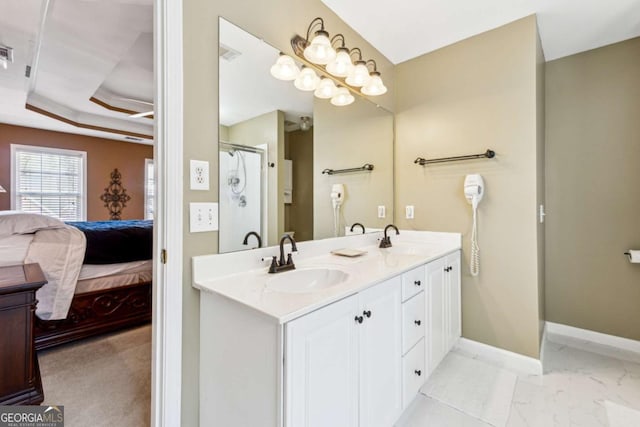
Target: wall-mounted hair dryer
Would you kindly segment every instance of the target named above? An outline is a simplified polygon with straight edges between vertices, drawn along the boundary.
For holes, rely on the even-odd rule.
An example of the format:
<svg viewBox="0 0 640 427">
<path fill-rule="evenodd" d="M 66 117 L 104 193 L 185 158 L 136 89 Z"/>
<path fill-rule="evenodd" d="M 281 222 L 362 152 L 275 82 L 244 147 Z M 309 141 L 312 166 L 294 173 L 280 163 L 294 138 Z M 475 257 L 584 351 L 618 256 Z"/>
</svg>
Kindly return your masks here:
<svg viewBox="0 0 640 427">
<path fill-rule="evenodd" d="M 339 236 L 339 228 L 340 208 L 344 202 L 345 193 L 344 184 L 333 184 L 330 196 L 332 201 L 333 212 L 334 218 L 334 236 L 337 237 Z"/>
<path fill-rule="evenodd" d="M 472 276 L 477 276 L 479 273 L 479 249 L 477 233 L 477 208 L 479 203 L 482 199 L 485 191 L 485 187 L 483 179 L 480 175 L 476 174 L 466 175 L 464 183 L 464 193 L 467 200 L 472 206 L 473 210 L 473 222 L 471 238 L 470 272 Z"/>
</svg>

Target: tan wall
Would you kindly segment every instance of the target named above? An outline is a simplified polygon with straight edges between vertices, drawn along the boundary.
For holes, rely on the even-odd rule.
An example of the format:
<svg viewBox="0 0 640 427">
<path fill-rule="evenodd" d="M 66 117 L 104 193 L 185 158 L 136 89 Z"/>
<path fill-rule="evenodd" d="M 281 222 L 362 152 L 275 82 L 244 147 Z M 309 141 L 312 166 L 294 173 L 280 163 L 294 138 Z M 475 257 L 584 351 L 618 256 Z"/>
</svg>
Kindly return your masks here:
<svg viewBox="0 0 640 427">
<path fill-rule="evenodd" d="M 547 201 L 546 266 L 546 316 L 549 321 L 633 339 L 640 340 L 640 265 L 631 265 L 623 254 L 628 248 L 640 248 L 640 191 L 637 186 L 640 181 L 640 37 L 627 41 L 549 62 L 546 68 L 546 142 Z"/>
<path fill-rule="evenodd" d="M 290 39 L 295 33 L 302 34 L 315 16 L 323 17 L 330 34 L 343 33 L 350 46 L 360 46 L 366 57 L 375 59 L 390 91 L 378 101 L 388 108 L 393 109 L 394 94 L 392 65 L 318 0 L 273 0 L 268 2 L 260 0 L 230 1 L 191 0 L 183 3 L 184 38 L 183 42 L 184 82 L 184 214 L 187 219 L 189 202 L 216 201 L 218 184 L 217 158 L 218 122 L 218 16 L 222 16 L 285 52 L 290 52 Z M 199 292 L 191 287 L 191 256 L 215 253 L 217 249 L 217 233 L 189 233 L 187 220 L 183 225 L 184 268 L 183 281 L 183 351 L 182 426 L 187 427 L 198 425 L 199 306 Z M 190 159 L 210 160 L 211 191 L 189 191 L 188 166 Z"/>
<path fill-rule="evenodd" d="M 267 215 L 268 223 L 266 236 L 262 236 L 266 246 L 276 245 L 284 230 L 284 203 L 282 190 L 284 177 L 281 165 L 284 158 L 284 114 L 280 111 L 273 111 L 228 127 L 228 141 L 239 145 L 254 146 L 264 144 L 268 145 L 268 154 L 269 162 L 273 162 L 276 166 L 268 168 L 267 175 L 268 184 L 267 199 Z"/>
<path fill-rule="evenodd" d="M 87 152 L 87 221 L 109 220 L 109 214 L 100 198 L 110 181 L 110 173 L 116 168 L 121 172 L 123 185 L 131 199 L 122 212 L 122 219 L 144 219 L 144 188 L 145 158 L 153 158 L 153 146 L 149 145 L 130 143 L 100 138 L 10 125 L 0 123 L 0 183 L 8 192 L 0 194 L 0 210 L 10 210 L 11 167 L 10 144 L 17 144 L 60 148 Z"/>
<path fill-rule="evenodd" d="M 339 235 L 344 235 L 344 226 L 358 221 L 367 227 L 382 228 L 387 224 L 393 222 L 393 140 L 394 136 L 393 114 L 366 100 L 358 98 L 355 102 L 347 107 L 339 109 L 323 100 L 315 100 L 314 105 L 314 218 L 314 239 L 320 239 L 334 236 L 333 210 L 330 195 L 333 184 L 343 184 L 345 188 L 345 199 L 341 211 Z M 369 162 L 374 165 L 374 171 L 330 175 L 322 174 L 323 169 L 341 169 L 359 167 Z M 386 205 L 387 217 L 383 219 L 376 218 L 378 205 Z"/>
<path fill-rule="evenodd" d="M 287 133 L 286 152 L 286 158 L 292 160 L 293 164 L 293 187 L 292 204 L 285 204 L 285 210 L 289 212 L 285 214 L 286 221 L 285 230 L 295 231 L 295 237 L 296 241 L 300 241 L 313 240 L 313 181 L 313 147 L 314 143 L 313 138 L 313 128 L 307 131 L 303 131 L 299 130 Z"/>
<path fill-rule="evenodd" d="M 406 220 L 403 215 L 397 215 L 396 222 L 404 229 L 463 232 L 462 320 L 464 337 L 536 358 L 539 354 L 539 326 L 536 209 L 537 166 L 536 109 L 536 19 L 531 16 L 398 65 L 396 69 L 396 212 L 404 212 L 405 205 L 415 205 L 415 220 Z M 479 173 L 485 178 L 486 192 L 478 213 L 480 256 L 480 274 L 476 279 L 468 274 L 469 242 L 473 213 L 463 194 L 464 177 L 470 173 Z M 415 157 L 435 158 L 484 152 L 488 147 L 497 151 L 497 158 L 426 166 L 413 165 Z"/>
</svg>

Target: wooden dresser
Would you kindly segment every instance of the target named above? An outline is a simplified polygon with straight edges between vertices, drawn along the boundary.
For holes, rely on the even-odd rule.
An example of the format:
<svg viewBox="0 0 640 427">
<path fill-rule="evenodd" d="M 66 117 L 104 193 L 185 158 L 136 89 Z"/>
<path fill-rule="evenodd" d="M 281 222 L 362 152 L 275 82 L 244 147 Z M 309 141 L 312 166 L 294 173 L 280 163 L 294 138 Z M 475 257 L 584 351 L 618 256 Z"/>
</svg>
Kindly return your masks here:
<svg viewBox="0 0 640 427">
<path fill-rule="evenodd" d="M 33 329 L 35 312 L 37 301 L 34 293 L 47 282 L 43 273 L 38 263 L 12 266 L 0 267 L 0 405 L 35 404 L 41 403 L 44 399 L 37 357 L 34 346 L 34 338 Z"/>
</svg>

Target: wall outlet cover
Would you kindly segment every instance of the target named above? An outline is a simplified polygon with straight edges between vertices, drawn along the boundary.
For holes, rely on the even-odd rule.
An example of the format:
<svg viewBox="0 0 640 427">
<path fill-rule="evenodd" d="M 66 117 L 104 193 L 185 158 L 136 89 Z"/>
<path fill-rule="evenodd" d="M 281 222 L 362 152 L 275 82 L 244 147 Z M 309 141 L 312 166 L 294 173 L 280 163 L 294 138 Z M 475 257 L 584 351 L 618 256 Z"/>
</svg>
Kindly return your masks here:
<svg viewBox="0 0 640 427">
<path fill-rule="evenodd" d="M 412 205 L 408 205 L 405 207 L 406 219 L 414 219 L 414 206 Z"/>
<path fill-rule="evenodd" d="M 190 232 L 194 233 L 197 232 L 218 231 L 218 203 L 210 202 L 212 203 L 204 203 L 194 202 L 189 204 L 190 208 Z"/>
<path fill-rule="evenodd" d="M 190 190 L 209 190 L 209 161 L 190 160 Z"/>
<path fill-rule="evenodd" d="M 378 218 L 385 218 L 386 216 L 386 207 L 383 205 L 381 205 L 377 207 L 378 213 Z"/>
</svg>

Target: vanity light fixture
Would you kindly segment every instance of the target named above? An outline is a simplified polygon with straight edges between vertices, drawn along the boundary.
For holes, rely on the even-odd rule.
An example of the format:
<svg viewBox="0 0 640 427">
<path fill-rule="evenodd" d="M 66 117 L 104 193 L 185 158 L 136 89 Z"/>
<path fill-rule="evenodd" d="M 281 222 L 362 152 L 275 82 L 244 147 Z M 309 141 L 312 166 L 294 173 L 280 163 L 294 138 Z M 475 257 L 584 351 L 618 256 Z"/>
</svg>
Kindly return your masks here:
<svg viewBox="0 0 640 427">
<path fill-rule="evenodd" d="M 376 96 L 381 95 L 387 92 L 387 89 L 384 85 L 380 76 L 380 74 L 377 70 L 377 63 L 373 60 L 368 60 L 367 65 L 371 63 L 373 64 L 373 70 L 369 74 L 370 77 L 367 83 L 362 87 L 361 92 L 367 95 L 372 96 Z"/>
<path fill-rule="evenodd" d="M 329 63 L 336 57 L 336 53 L 331 44 L 329 37 L 329 33 L 325 31 L 323 18 L 317 17 L 310 24 L 308 28 L 306 40 L 309 41 L 311 30 L 319 25 L 320 29 L 315 32 L 314 37 L 304 50 L 304 57 L 308 60 L 314 63 L 324 65 Z"/>
<path fill-rule="evenodd" d="M 362 54 L 359 48 L 355 48 L 351 49 L 350 53 L 353 54 L 354 52 L 358 53 L 358 59 L 354 62 L 354 66 L 350 74 L 346 78 L 346 83 L 352 86 L 357 87 L 361 87 L 367 84 L 370 78 L 369 71 L 366 65 L 366 63 L 362 58 Z"/>
<path fill-rule="evenodd" d="M 332 104 L 338 106 L 349 105 L 355 101 L 353 94 L 364 96 L 377 96 L 386 93 L 387 89 L 382 80 L 381 75 L 374 60 L 364 61 L 361 50 L 357 47 L 351 49 L 347 47 L 344 35 L 336 34 L 332 39 L 325 29 L 323 18 L 317 17 L 310 22 L 305 38 L 296 34 L 291 40 L 291 45 L 294 53 L 299 60 L 281 53 L 275 64 L 271 67 L 271 74 L 276 78 L 283 80 L 294 80 L 295 87 L 304 91 L 314 91 L 315 96 L 322 99 L 331 99 Z M 303 65 L 300 71 L 297 65 L 300 61 Z M 374 66 L 371 72 L 368 67 L 369 63 Z M 313 39 L 309 41 L 311 34 L 315 30 Z"/>
<path fill-rule="evenodd" d="M 331 104 L 338 106 L 345 106 L 350 104 L 354 102 L 355 98 L 346 87 L 337 87 L 337 91 L 335 96 L 331 98 Z"/>
<path fill-rule="evenodd" d="M 298 76 L 300 74 L 300 70 L 294 60 L 289 56 L 285 54 L 281 53 L 277 60 L 275 64 L 271 67 L 270 71 L 272 76 L 279 80 L 288 81 L 295 80 Z"/>
<path fill-rule="evenodd" d="M 333 81 L 329 78 L 323 77 L 320 81 L 317 88 L 314 93 L 317 98 L 324 99 L 329 99 L 335 96 L 338 89 Z"/>
<path fill-rule="evenodd" d="M 298 76 L 294 82 L 295 87 L 303 91 L 314 91 L 318 86 L 320 82 L 320 79 L 317 75 L 314 70 L 308 67 L 303 67 Z"/>
</svg>

